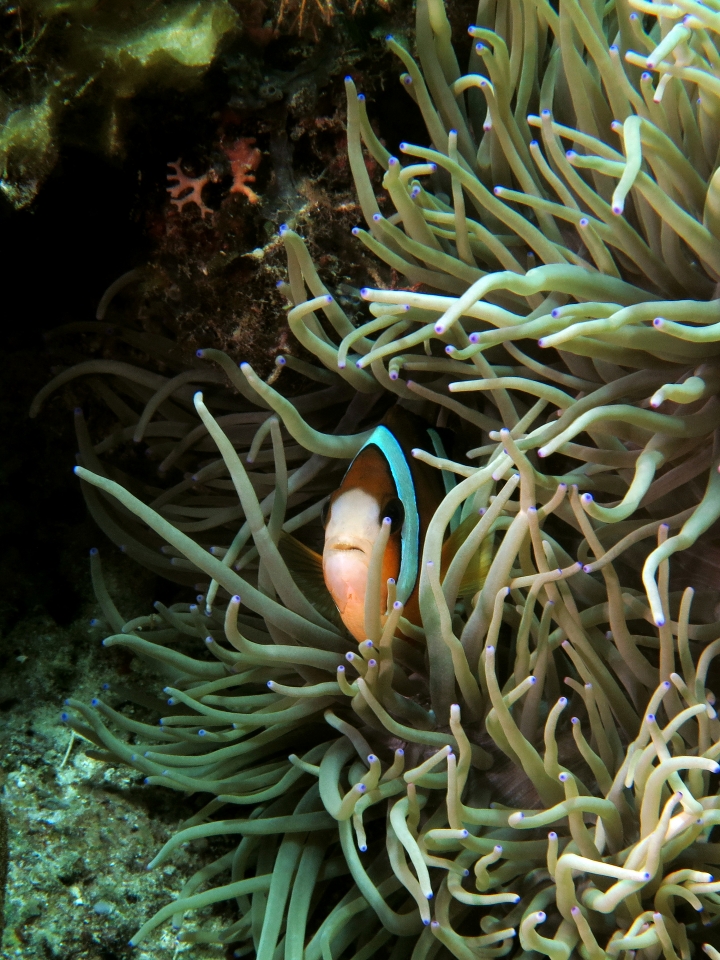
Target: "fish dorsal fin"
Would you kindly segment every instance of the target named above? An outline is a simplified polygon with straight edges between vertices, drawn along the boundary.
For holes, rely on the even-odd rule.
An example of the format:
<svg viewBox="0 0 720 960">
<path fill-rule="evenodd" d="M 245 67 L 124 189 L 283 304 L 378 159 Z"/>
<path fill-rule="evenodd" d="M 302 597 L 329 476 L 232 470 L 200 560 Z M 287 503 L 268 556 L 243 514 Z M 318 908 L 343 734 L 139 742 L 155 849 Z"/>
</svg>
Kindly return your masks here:
<svg viewBox="0 0 720 960">
<path fill-rule="evenodd" d="M 401 564 L 397 582 L 397 597 L 405 604 L 415 588 L 418 573 L 420 542 L 420 521 L 412 473 L 401 445 L 390 429 L 383 424 L 379 424 L 361 449 L 373 445 L 378 448 L 387 461 L 398 496 L 402 503 L 405 511 L 405 517 L 401 533 Z"/>
<path fill-rule="evenodd" d="M 458 596 L 463 598 L 474 594 L 483 587 L 492 560 L 494 536 L 485 536 L 468 563 L 460 583 L 458 591 Z M 474 514 L 465 518 L 456 528 L 443 545 L 441 559 L 441 571 L 444 576 L 457 552 L 481 519 L 478 515 Z"/>
<path fill-rule="evenodd" d="M 290 534 L 283 531 L 278 544 L 279 552 L 292 574 L 294 580 L 311 603 L 320 613 L 333 623 L 342 629 L 342 622 L 334 602 L 325 584 L 322 563 L 322 556 Z"/>
</svg>

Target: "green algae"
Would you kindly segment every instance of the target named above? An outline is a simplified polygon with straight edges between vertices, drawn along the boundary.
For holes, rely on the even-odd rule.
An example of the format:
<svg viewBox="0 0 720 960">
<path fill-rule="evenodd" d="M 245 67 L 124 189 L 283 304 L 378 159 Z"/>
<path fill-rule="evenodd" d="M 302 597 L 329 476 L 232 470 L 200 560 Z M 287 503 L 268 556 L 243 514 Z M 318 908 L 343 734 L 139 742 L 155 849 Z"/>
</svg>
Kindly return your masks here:
<svg viewBox="0 0 720 960">
<path fill-rule="evenodd" d="M 62 128 L 70 113 L 91 108 L 89 116 L 102 116 L 101 124 L 88 120 L 84 136 L 107 153 L 120 151 L 117 116 L 122 100 L 130 99 L 148 85 L 184 89 L 196 82 L 213 62 L 223 39 L 237 29 L 239 18 L 227 0 L 193 0 L 155 8 L 142 4 L 105 5 L 91 0 L 46 3 L 41 1 L 6 12 L 32 15 L 32 36 L 20 39 L 16 49 L 3 51 L 11 56 L 12 64 L 0 103 L 0 189 L 16 209 L 30 204 L 57 161 Z"/>
</svg>

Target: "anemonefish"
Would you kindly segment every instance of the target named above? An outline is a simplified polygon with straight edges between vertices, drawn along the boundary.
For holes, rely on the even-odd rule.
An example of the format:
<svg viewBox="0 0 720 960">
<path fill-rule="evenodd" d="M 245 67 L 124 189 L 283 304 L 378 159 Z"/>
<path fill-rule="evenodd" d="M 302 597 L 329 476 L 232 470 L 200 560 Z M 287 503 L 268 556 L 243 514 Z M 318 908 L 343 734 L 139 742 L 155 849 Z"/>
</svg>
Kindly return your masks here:
<svg viewBox="0 0 720 960">
<path fill-rule="evenodd" d="M 390 533 L 383 557 L 379 603 L 382 621 L 387 608 L 388 580 L 395 580 L 397 597 L 404 605 L 403 616 L 411 623 L 419 627 L 419 569 L 427 527 L 440 502 L 454 483 L 454 478 L 414 457 L 412 451 L 419 448 L 444 459 L 448 437 L 399 405 L 389 411 L 350 464 L 338 489 L 327 500 L 322 515 L 325 533 L 322 556 L 288 535 L 284 535 L 279 546 L 297 581 L 323 615 L 339 618 L 358 643 L 366 639 L 365 604 L 371 555 L 385 518 L 391 521 Z M 481 588 L 490 561 L 492 538 L 486 539 L 469 563 L 459 588 L 459 596 L 471 595 Z M 478 520 L 477 512 L 462 520 L 455 519 L 446 535 L 441 556 L 441 576 Z"/>
<path fill-rule="evenodd" d="M 322 563 L 325 584 L 347 629 L 359 642 L 365 639 L 365 598 L 370 558 L 384 518 L 391 520 L 390 535 L 383 559 L 380 602 L 383 611 L 387 603 L 387 581 L 391 578 L 397 583 L 397 598 L 404 603 L 404 614 L 411 622 L 418 619 L 418 569 L 425 534 L 432 515 L 445 494 L 441 472 L 412 457 L 412 449 L 418 448 L 444 456 L 441 437 L 418 417 L 397 406 L 392 408 L 353 460 L 338 489 L 328 501 L 324 515 L 325 535 Z"/>
</svg>

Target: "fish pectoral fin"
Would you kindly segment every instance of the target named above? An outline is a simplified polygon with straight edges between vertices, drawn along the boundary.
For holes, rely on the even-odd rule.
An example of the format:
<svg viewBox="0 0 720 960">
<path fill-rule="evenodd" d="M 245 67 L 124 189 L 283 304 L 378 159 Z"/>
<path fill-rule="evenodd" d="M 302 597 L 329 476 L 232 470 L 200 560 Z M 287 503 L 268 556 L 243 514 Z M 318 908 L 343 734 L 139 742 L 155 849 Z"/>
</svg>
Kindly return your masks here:
<svg viewBox="0 0 720 960">
<path fill-rule="evenodd" d="M 322 555 L 318 553 L 287 532 L 282 531 L 278 545 L 279 551 L 290 568 L 300 567 L 314 571 L 314 575 L 318 576 L 322 581 Z"/>
<path fill-rule="evenodd" d="M 442 570 L 446 570 L 459 548 L 465 541 L 480 519 L 479 514 L 472 514 L 463 520 L 444 542 L 442 549 Z"/>
<path fill-rule="evenodd" d="M 471 559 L 459 585 L 458 595 L 464 599 L 477 593 L 483 586 L 492 561 L 493 551 L 493 536 L 489 536 L 483 540 L 480 546 Z"/>
<path fill-rule="evenodd" d="M 462 576 L 458 590 L 458 597 L 465 598 L 478 592 L 483 586 L 492 561 L 494 536 L 490 535 L 484 538 L 478 548 L 472 556 Z M 470 516 L 465 519 L 445 542 L 442 551 L 441 568 L 443 578 L 447 571 L 457 551 L 479 521 L 479 516 Z"/>
<path fill-rule="evenodd" d="M 325 584 L 322 562 L 322 556 L 288 533 L 282 532 L 278 545 L 279 551 L 295 581 L 312 605 L 327 619 L 342 629 L 342 623 L 337 608 Z"/>
</svg>

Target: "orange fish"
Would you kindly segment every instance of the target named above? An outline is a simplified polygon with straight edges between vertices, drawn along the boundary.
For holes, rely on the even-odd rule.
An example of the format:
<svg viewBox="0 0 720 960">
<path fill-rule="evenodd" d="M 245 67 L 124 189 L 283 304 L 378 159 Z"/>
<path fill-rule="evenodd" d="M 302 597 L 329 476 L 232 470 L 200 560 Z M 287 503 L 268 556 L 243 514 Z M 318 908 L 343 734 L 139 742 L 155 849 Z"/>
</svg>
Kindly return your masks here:
<svg viewBox="0 0 720 960">
<path fill-rule="evenodd" d="M 325 583 L 349 632 L 360 642 L 365 639 L 364 610 L 370 558 L 384 518 L 391 521 L 389 540 L 384 554 L 381 581 L 381 610 L 387 607 L 387 581 L 392 578 L 397 583 L 397 597 L 405 606 L 404 615 L 411 621 L 418 619 L 418 566 L 427 527 L 445 492 L 440 472 L 411 456 L 412 448 L 420 448 L 435 453 L 441 441 L 437 432 L 428 428 L 419 418 L 396 406 L 390 411 L 352 462 L 339 488 L 330 498 L 325 513 L 325 541 L 322 560 Z"/>
<path fill-rule="evenodd" d="M 323 510 L 325 539 L 322 557 L 288 536 L 283 537 L 281 549 L 297 580 L 327 617 L 333 608 L 318 595 L 316 577 L 320 572 L 335 609 L 351 635 L 359 642 L 365 641 L 365 601 L 371 556 L 385 517 L 390 521 L 390 531 L 382 562 L 380 604 L 383 615 L 387 608 L 388 580 L 395 580 L 397 597 L 404 605 L 403 616 L 413 624 L 420 625 L 418 589 L 420 559 L 429 522 L 446 493 L 455 483 L 451 476 L 413 457 L 412 449 L 422 449 L 443 458 L 446 454 L 440 434 L 419 417 L 396 405 L 390 410 L 351 463 L 338 489 L 331 495 Z M 489 562 L 488 543 L 484 543 L 482 549 L 470 565 L 461 585 L 460 595 L 479 589 Z M 444 543 L 441 566 L 441 575 L 479 517 L 475 514 L 460 525 L 453 523 L 454 531 Z"/>
</svg>

